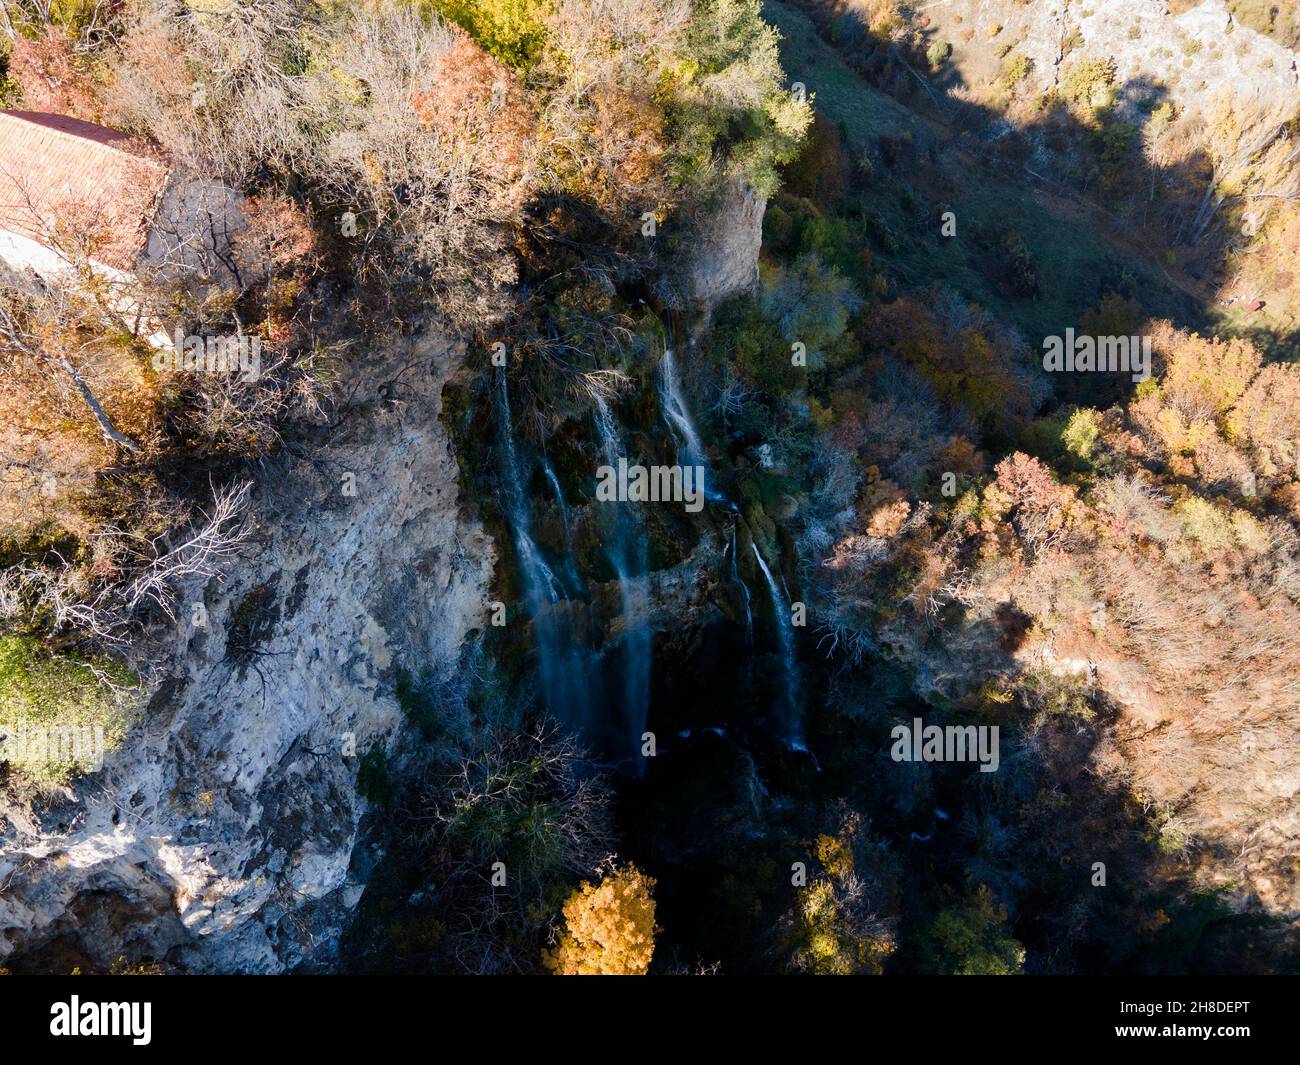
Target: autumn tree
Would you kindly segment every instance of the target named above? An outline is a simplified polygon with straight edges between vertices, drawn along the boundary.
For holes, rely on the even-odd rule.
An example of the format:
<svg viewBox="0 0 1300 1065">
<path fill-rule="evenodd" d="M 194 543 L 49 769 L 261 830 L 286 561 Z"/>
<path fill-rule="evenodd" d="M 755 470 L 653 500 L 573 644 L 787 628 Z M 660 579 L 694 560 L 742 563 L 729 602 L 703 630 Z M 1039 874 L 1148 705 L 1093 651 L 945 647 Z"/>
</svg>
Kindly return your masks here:
<svg viewBox="0 0 1300 1065">
<path fill-rule="evenodd" d="M 17 288 L 0 289 L 0 368 L 15 396 L 25 396 L 26 414 L 18 425 L 31 424 L 37 438 L 41 410 L 46 412 L 45 423 L 51 429 L 70 418 L 108 445 L 134 452 L 141 447 L 141 438 L 158 429 L 145 378 L 130 355 L 132 339 L 124 328 L 119 335 L 102 328 L 95 302 L 67 284 L 29 293 Z"/>
<path fill-rule="evenodd" d="M 248 199 L 243 212 L 243 226 L 231 241 L 231 261 L 239 283 L 257 292 L 264 312 L 267 332 L 272 339 L 283 340 L 289 335 L 293 310 L 309 279 L 320 264 L 319 241 L 309 214 L 290 197 L 265 193 Z"/>
<path fill-rule="evenodd" d="M 542 49 L 546 34 L 545 17 L 550 4 L 547 0 L 428 0 L 430 7 L 445 19 L 460 26 L 494 58 L 511 67 L 524 68 L 534 63 Z"/>
<path fill-rule="evenodd" d="M 303 87 L 302 123 L 308 142 L 300 167 L 340 214 L 351 213 L 356 222 L 347 229 L 360 270 L 393 286 L 418 279 L 440 313 L 459 323 L 488 321 L 504 311 L 506 289 L 516 279 L 512 229 L 527 190 L 531 169 L 527 132 L 531 122 L 514 75 L 455 28 L 428 21 L 412 8 L 389 4 L 353 12 L 321 43 L 317 72 Z"/>
<path fill-rule="evenodd" d="M 586 881 L 565 902 L 563 908 L 565 926 L 557 948 L 545 957 L 547 966 L 557 975 L 644 975 L 653 956 L 655 928 L 654 880 L 632 865 L 610 870 L 597 885 Z"/>
<path fill-rule="evenodd" d="M 782 922 L 781 938 L 789 953 L 786 965 L 790 971 L 815 975 L 880 975 L 884 963 L 897 948 L 893 921 L 880 913 L 880 907 L 888 903 L 885 864 L 877 844 L 869 839 L 860 815 L 851 812 L 843 817 L 837 832 L 819 835 L 814 846 L 818 869 L 806 885 L 796 889 L 796 901 Z"/>
<path fill-rule="evenodd" d="M 646 209 L 663 215 L 673 199 L 665 164 L 670 141 L 659 90 L 691 10 L 685 0 L 609 0 L 596 4 L 572 0 L 559 0 L 546 15 L 546 41 L 537 73 L 546 85 L 541 126 L 546 163 L 555 172 L 559 185 L 590 200 L 613 219 L 636 217 Z"/>
<path fill-rule="evenodd" d="M 173 159 L 183 160 L 195 169 L 240 189 L 268 167 L 288 171 L 302 155 L 299 108 L 303 66 L 321 18 L 321 8 L 288 0 L 260 0 L 192 10 L 171 0 L 131 0 L 123 7 L 117 50 L 112 59 L 113 91 L 106 101 L 110 124 L 153 138 Z"/>
<path fill-rule="evenodd" d="M 1257 375 L 1228 416 L 1227 427 L 1229 438 L 1249 449 L 1255 472 L 1261 477 L 1271 482 L 1300 481 L 1300 367 L 1293 362 L 1268 365 Z"/>
<path fill-rule="evenodd" d="M 1020 972 L 1025 959 L 1024 947 L 1007 933 L 1007 909 L 1000 904 L 987 886 L 981 884 L 938 914 L 924 934 L 923 940 L 927 962 L 933 972 L 945 975 L 1014 975 Z"/>
<path fill-rule="evenodd" d="M 952 293 L 937 289 L 925 304 L 904 297 L 879 307 L 870 323 L 872 335 L 880 337 L 903 360 L 928 382 L 941 402 L 951 410 L 966 410 L 985 431 L 1006 431 L 1022 424 L 1033 406 L 1030 387 L 1025 368 L 1023 343 L 978 307 L 964 303 Z"/>
<path fill-rule="evenodd" d="M 96 81 L 85 71 L 85 57 L 77 54 L 77 44 L 62 27 L 49 25 L 35 38 L 20 34 L 15 35 L 9 60 L 9 75 L 17 82 L 22 94 L 23 104 L 30 110 L 68 114 L 92 122 L 97 116 L 99 108 Z"/>
</svg>

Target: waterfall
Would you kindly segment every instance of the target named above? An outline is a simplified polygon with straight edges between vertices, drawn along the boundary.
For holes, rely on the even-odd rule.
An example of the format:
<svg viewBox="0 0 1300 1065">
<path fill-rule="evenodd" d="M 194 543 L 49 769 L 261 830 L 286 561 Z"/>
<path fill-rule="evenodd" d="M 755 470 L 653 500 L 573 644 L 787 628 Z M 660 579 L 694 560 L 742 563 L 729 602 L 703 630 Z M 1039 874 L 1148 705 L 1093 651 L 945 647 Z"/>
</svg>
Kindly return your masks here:
<svg viewBox="0 0 1300 1065">
<path fill-rule="evenodd" d="M 711 470 L 705 450 L 690 413 L 675 362 L 672 348 L 667 346 L 660 361 L 660 398 L 663 411 L 677 443 L 679 465 L 697 466 L 702 472 L 705 498 L 711 501 L 723 503 L 734 511 L 737 507 L 711 485 Z"/>
<path fill-rule="evenodd" d="M 661 409 L 677 443 L 679 465 L 694 465 L 706 472 L 705 495 L 710 501 L 722 503 L 733 512 L 730 546 L 731 579 L 743 590 L 746 617 L 747 641 L 752 641 L 752 611 L 750 591 L 740 573 L 738 564 L 737 525 L 741 519 L 739 508 L 723 494 L 712 487 L 712 478 L 703 444 L 691 416 L 670 344 L 665 349 L 659 368 Z M 755 544 L 754 553 L 768 587 L 781 652 L 784 687 L 782 714 L 786 741 L 794 749 L 805 750 L 802 740 L 800 697 L 801 680 L 795 650 L 795 637 L 790 611 L 790 596 L 782 577 L 780 587 Z"/>
<path fill-rule="evenodd" d="M 721 492 L 712 487 L 712 474 L 703 445 L 691 417 L 675 362 L 672 347 L 668 346 L 665 350 L 660 362 L 660 391 L 661 405 L 678 445 L 678 465 L 695 465 L 702 471 L 703 490 L 706 499 L 726 506 L 733 514 L 731 545 L 731 580 L 742 589 L 745 604 L 747 642 L 752 642 L 752 617 L 750 592 L 739 572 L 736 539 L 736 524 L 739 519 L 739 508 Z"/>
<path fill-rule="evenodd" d="M 689 412 L 671 348 L 665 350 L 660 362 L 661 398 L 665 414 L 679 444 L 679 463 L 683 465 L 706 465 L 704 449 Z"/>
<path fill-rule="evenodd" d="M 559 605 L 564 598 L 554 573 L 531 534 L 531 519 L 526 480 L 521 469 L 513 428 L 506 372 L 500 372 L 499 409 L 504 486 L 504 508 L 511 525 L 527 611 L 533 623 L 545 704 L 550 714 L 576 731 L 584 731 L 589 723 L 588 686 L 584 679 L 585 665 L 567 630 Z"/>
<path fill-rule="evenodd" d="M 546 603 L 554 604 L 561 598 L 559 587 L 553 572 L 546 562 L 531 535 L 531 516 L 524 479 L 521 473 L 514 436 L 506 374 L 503 370 L 500 376 L 500 409 L 503 428 L 502 438 L 508 510 L 525 585 L 525 594 L 536 598 L 539 607 Z"/>
<path fill-rule="evenodd" d="M 584 583 L 578 571 L 573 548 L 572 531 L 568 507 L 560 483 L 544 449 L 541 455 L 542 469 L 554 493 L 561 518 L 564 543 L 564 571 L 569 579 L 572 593 L 581 596 L 584 592 Z"/>
<path fill-rule="evenodd" d="M 739 518 L 735 518 L 732 523 L 730 547 L 724 549 L 724 556 L 729 549 L 731 566 L 731 578 L 734 584 L 738 584 L 742 591 L 746 618 L 746 640 L 748 645 L 752 643 L 753 634 L 751 596 L 748 586 L 741 577 L 738 566 L 737 527 Z"/>
<path fill-rule="evenodd" d="M 543 455 L 543 464 L 544 472 L 555 494 L 557 504 L 560 509 L 566 546 L 571 542 L 571 533 L 567 505 L 557 476 L 545 455 Z"/>
<path fill-rule="evenodd" d="M 789 604 L 783 596 L 770 570 L 756 544 L 752 544 L 753 551 L 768 587 L 775 619 L 783 663 L 786 704 L 784 710 L 787 741 L 792 748 L 803 750 L 799 697 L 800 679 L 796 657 L 794 633 Z"/>
<path fill-rule="evenodd" d="M 653 648 L 648 612 L 648 582 L 644 574 L 648 564 L 646 535 L 630 502 L 601 505 L 614 507 L 614 518 L 606 553 L 619 581 L 622 621 L 621 635 L 625 660 L 623 682 L 625 724 L 632 743 L 633 762 L 640 767 L 639 748 L 648 717 L 650 686 L 650 670 Z M 603 397 L 596 395 L 596 425 L 606 463 L 616 468 L 624 451 L 610 410 Z"/>
</svg>

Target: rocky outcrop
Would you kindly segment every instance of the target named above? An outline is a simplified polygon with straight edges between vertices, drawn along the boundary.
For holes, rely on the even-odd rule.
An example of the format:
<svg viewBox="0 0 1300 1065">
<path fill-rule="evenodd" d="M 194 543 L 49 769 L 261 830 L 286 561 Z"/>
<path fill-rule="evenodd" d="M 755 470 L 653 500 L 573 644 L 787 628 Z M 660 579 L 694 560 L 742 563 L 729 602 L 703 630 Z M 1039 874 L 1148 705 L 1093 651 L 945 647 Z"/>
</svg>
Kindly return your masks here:
<svg viewBox="0 0 1300 1065">
<path fill-rule="evenodd" d="M 1132 87 L 1159 86 L 1184 111 L 1199 111 L 1212 104 L 1217 93 L 1226 93 L 1239 103 L 1272 106 L 1294 98 L 1297 91 L 1296 56 L 1283 46 L 1234 21 L 1222 0 L 1209 0 L 1179 15 L 1171 15 L 1165 0 L 1126 0 L 1122 3 L 1089 4 L 1076 11 L 1072 6 L 1066 15 L 1081 39 L 1080 55 L 1108 57 L 1115 61 L 1116 83 L 1129 88 L 1121 93 L 1120 106 L 1142 107 L 1144 100 Z M 1039 26 L 1026 40 L 1026 53 L 1043 71 L 1051 71 L 1059 45 L 1054 28 Z"/>
<path fill-rule="evenodd" d="M 1143 120 L 1153 105 L 1169 99 L 1181 113 L 1205 112 L 1226 95 L 1242 108 L 1278 106 L 1294 99 L 1300 86 L 1295 53 L 1234 19 L 1222 0 L 1209 0 L 1175 15 L 1166 0 L 1097 0 L 1083 5 L 1055 1 L 1025 5 L 1012 0 L 957 0 L 953 4 L 931 5 L 927 10 L 932 38 L 954 42 L 953 62 L 969 83 L 978 84 L 998 77 L 1001 57 L 1012 49 L 1030 60 L 1029 80 L 1039 91 L 1058 83 L 1079 60 L 1108 59 L 1115 63 L 1116 106 L 1131 120 Z"/>
<path fill-rule="evenodd" d="M 171 640 L 169 673 L 127 743 L 97 773 L 39 807 L 8 798 L 0 847 L 0 958 L 40 957 L 48 967 L 150 957 L 188 971 L 277 972 L 330 961 L 347 918 L 361 894 L 372 857 L 366 839 L 367 802 L 357 791 L 358 758 L 382 737 L 390 752 L 401 750 L 407 724 L 392 691 L 398 665 L 450 675 L 483 615 L 493 556 L 491 541 L 458 506 L 458 467 L 439 417 L 443 384 L 459 363 L 460 349 L 431 332 L 367 363 L 359 397 L 328 441 L 304 458 L 282 457 L 256 488 L 257 533 L 237 571 L 194 592 L 207 614 L 199 627 L 187 602 Z"/>
<path fill-rule="evenodd" d="M 734 181 L 725 187 L 718 198 L 716 209 L 698 224 L 688 239 L 679 267 L 680 285 L 689 301 L 711 308 L 733 296 L 752 289 L 758 282 L 758 263 L 766 198 L 744 182 Z"/>
</svg>

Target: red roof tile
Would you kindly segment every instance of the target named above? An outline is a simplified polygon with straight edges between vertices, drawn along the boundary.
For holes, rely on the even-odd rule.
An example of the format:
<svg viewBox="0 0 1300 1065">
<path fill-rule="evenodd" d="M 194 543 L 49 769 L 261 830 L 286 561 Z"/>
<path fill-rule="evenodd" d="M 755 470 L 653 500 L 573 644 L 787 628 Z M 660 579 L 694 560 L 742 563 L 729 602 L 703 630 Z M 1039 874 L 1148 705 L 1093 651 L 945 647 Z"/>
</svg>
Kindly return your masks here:
<svg viewBox="0 0 1300 1065">
<path fill-rule="evenodd" d="M 0 227 L 49 245 L 48 232 L 62 226 L 78 230 L 92 227 L 99 242 L 92 257 L 108 266 L 129 270 L 144 247 L 153 212 L 168 177 L 168 166 L 141 153 L 127 134 L 63 115 L 0 110 Z"/>
</svg>

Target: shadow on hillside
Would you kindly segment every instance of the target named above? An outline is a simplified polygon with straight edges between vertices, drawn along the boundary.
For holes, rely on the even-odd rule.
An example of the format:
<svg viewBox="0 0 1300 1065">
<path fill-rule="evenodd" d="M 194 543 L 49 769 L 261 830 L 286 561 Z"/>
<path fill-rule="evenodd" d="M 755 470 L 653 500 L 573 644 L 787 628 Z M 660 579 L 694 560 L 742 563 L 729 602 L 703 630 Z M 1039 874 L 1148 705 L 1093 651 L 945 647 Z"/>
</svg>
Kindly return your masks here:
<svg viewBox="0 0 1300 1065">
<path fill-rule="evenodd" d="M 1204 332 L 1214 324 L 1228 254 L 1242 237 L 1233 202 L 1211 212 L 1204 208 L 1214 168 L 1201 149 L 1163 165 L 1149 165 L 1141 147 L 1154 110 L 1169 102 L 1165 87 L 1145 77 L 1110 86 L 1112 102 L 1088 122 L 1059 99 L 1017 126 L 992 104 L 973 102 L 981 86 L 967 85 L 955 65 L 943 62 L 934 70 L 922 49 L 875 37 L 853 9 L 802 0 L 794 5 L 768 3 L 768 16 L 781 27 L 794 60 L 786 76 L 807 86 L 821 117 L 835 126 L 853 157 L 846 194 L 817 202 L 822 189 L 792 183 L 784 195 L 808 197 L 821 210 L 864 213 L 891 236 L 872 244 L 889 255 L 888 271 L 898 292 L 920 292 L 937 280 L 1018 326 L 1031 352 L 1041 352 L 1042 338 L 1081 328 L 1081 318 L 1110 294 L 1135 302 L 1145 318 L 1169 318 L 1176 326 Z M 867 98 L 882 93 L 914 112 L 907 129 L 868 131 L 846 120 L 853 96 Z M 1055 375 L 1058 401 L 1103 407 L 1124 397 L 1130 382 L 1088 380 L 1086 375 Z M 1257 327 L 1248 331 L 1269 357 L 1293 358 L 1298 338 Z M 955 216 L 956 236 L 941 235 L 945 211 Z"/>
<path fill-rule="evenodd" d="M 788 958 L 789 916 L 802 896 L 790 879 L 791 863 L 806 862 L 810 878 L 821 875 L 815 842 L 850 808 L 864 816 L 865 848 L 881 856 L 880 867 L 858 868 L 869 903 L 894 922 L 900 949 L 885 967 L 894 974 L 950 971 L 979 953 L 937 931 L 984 884 L 1010 909 L 999 934 L 1012 936 L 1028 950 L 1026 971 L 1044 973 L 1207 973 L 1263 970 L 1287 948 L 1274 921 L 1232 914 L 1220 898 L 1193 891 L 1179 856 L 1164 848 L 1149 815 L 1123 781 L 1097 775 L 1093 758 L 1111 711 L 1100 705 L 1094 721 L 1061 716 L 1038 723 L 1030 707 L 1002 708 L 999 769 L 983 774 L 973 763 L 900 763 L 891 756 L 893 726 L 922 718 L 926 724 L 987 724 L 975 704 L 925 702 L 907 693 L 910 681 L 886 662 L 870 662 L 809 721 L 820 767 L 743 740 L 738 731 L 703 728 L 727 715 L 726 702 L 740 716 L 749 691 L 729 700 L 694 694 L 687 679 L 726 665 L 702 645 L 701 660 L 674 662 L 673 724 L 691 735 L 654 760 L 645 777 L 620 784 L 622 853 L 655 876 L 659 923 L 664 930 L 656 946 L 656 970 L 683 971 L 718 962 L 725 974 L 782 971 Z M 976 623 L 993 646 L 1006 635 L 997 624 Z"/>
</svg>

